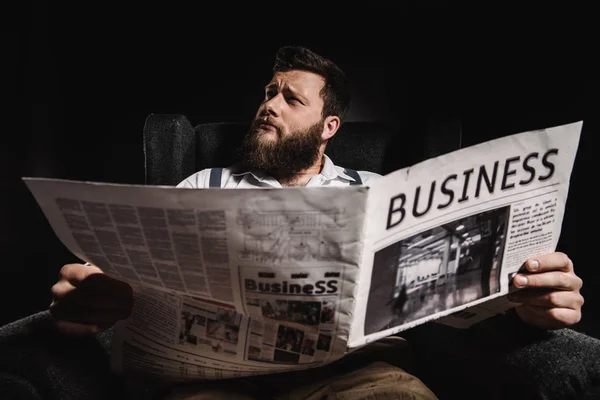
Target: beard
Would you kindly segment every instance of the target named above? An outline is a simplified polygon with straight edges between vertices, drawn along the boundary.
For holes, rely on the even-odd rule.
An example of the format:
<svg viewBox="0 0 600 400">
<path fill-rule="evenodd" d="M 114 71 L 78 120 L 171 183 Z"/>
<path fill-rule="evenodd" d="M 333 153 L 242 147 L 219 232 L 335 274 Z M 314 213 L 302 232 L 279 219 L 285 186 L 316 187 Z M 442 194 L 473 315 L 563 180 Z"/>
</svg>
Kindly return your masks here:
<svg viewBox="0 0 600 400">
<path fill-rule="evenodd" d="M 323 121 L 320 121 L 304 130 L 296 130 L 287 135 L 283 135 L 280 127 L 275 126 L 278 140 L 269 140 L 264 138 L 265 133 L 260 130 L 259 126 L 263 121 L 256 118 L 252 123 L 249 130 L 244 139 L 240 150 L 242 161 L 247 167 L 263 170 L 269 172 L 277 172 L 278 176 L 292 175 L 308 168 L 315 164 L 318 159 L 320 146 L 322 144 L 321 135 L 323 131 Z"/>
</svg>

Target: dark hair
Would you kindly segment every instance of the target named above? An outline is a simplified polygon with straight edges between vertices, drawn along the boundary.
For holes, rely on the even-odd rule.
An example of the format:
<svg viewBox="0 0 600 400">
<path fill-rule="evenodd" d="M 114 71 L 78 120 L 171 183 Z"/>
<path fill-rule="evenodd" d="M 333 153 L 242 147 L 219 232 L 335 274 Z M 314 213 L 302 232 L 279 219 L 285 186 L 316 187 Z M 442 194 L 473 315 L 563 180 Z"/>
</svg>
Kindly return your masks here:
<svg viewBox="0 0 600 400">
<path fill-rule="evenodd" d="M 333 62 L 321 56 L 306 48 L 298 46 L 284 46 L 279 48 L 276 54 L 275 61 L 273 68 L 273 73 L 280 72 L 286 72 L 292 70 L 302 70 L 315 73 L 321 76 L 325 79 L 325 84 L 320 93 L 324 103 L 322 113 L 323 118 L 332 115 L 338 116 L 342 120 L 343 120 L 350 106 L 350 92 L 347 79 L 345 73 Z"/>
</svg>

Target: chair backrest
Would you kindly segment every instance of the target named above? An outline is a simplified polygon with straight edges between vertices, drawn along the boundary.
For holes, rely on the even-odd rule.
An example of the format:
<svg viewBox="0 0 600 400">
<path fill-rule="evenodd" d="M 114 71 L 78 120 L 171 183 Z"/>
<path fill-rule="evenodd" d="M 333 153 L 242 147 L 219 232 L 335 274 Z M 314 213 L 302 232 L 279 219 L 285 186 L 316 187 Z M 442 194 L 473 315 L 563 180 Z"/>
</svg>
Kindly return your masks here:
<svg viewBox="0 0 600 400">
<path fill-rule="evenodd" d="M 174 114 L 152 114 L 147 117 L 144 129 L 144 146 L 146 185 L 175 185 L 193 173 L 205 168 L 216 167 L 226 167 L 237 161 L 236 152 L 248 128 L 248 124 L 238 123 L 203 123 L 193 127 L 186 116 Z M 332 141 L 328 144 L 326 152 L 337 165 L 358 170 L 364 170 L 384 174 L 404 166 L 397 152 L 399 135 L 397 128 L 380 122 L 353 122 L 344 123 Z"/>
</svg>

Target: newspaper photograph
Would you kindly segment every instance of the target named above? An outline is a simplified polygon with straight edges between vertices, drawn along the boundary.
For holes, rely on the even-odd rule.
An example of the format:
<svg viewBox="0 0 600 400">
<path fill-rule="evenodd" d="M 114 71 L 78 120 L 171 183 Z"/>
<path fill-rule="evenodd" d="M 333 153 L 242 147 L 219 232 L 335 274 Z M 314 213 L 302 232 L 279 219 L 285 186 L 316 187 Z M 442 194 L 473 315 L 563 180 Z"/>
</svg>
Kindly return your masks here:
<svg viewBox="0 0 600 400">
<path fill-rule="evenodd" d="M 512 135 L 453 152 L 389 174 L 371 184 L 367 209 L 366 238 L 355 311 L 349 346 L 353 348 L 432 320 L 458 327 L 467 327 L 515 305 L 506 299 L 511 279 L 528 258 L 554 251 L 559 238 L 569 185 L 569 181 L 578 145 L 582 122 Z"/>
<path fill-rule="evenodd" d="M 374 256 L 370 298 L 365 321 L 365 333 L 368 334 L 407 323 L 443 311 L 457 307 L 500 292 L 500 269 L 506 238 L 509 208 L 505 206 L 460 219 L 422 232 L 388 246 L 376 252 Z M 394 277 L 391 300 L 387 295 L 390 275 Z"/>
</svg>

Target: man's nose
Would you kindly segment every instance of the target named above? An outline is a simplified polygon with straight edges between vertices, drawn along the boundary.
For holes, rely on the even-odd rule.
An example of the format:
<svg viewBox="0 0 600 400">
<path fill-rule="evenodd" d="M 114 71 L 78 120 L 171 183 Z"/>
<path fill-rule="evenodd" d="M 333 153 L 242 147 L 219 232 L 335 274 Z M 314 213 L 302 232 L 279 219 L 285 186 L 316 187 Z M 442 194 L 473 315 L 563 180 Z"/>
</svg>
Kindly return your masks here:
<svg viewBox="0 0 600 400">
<path fill-rule="evenodd" d="M 282 95 L 277 95 L 270 99 L 265 103 L 265 110 L 267 115 L 271 115 L 276 117 L 280 115 L 281 106 L 280 102 L 281 102 Z"/>
</svg>

